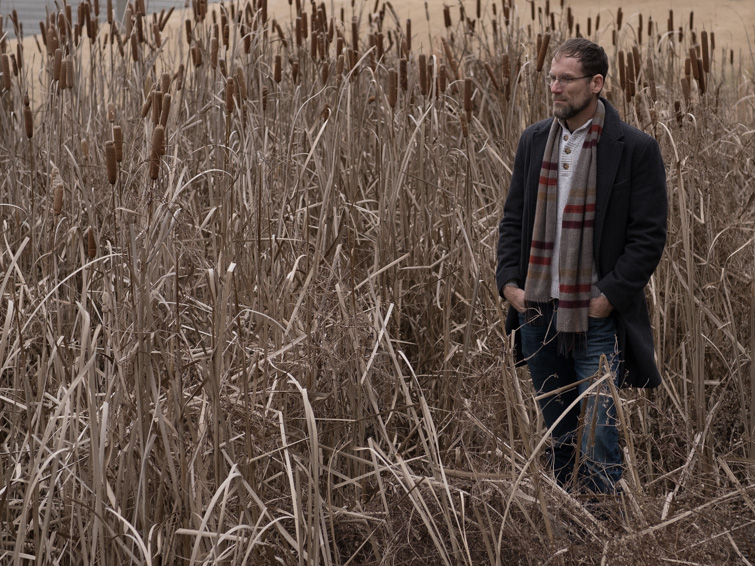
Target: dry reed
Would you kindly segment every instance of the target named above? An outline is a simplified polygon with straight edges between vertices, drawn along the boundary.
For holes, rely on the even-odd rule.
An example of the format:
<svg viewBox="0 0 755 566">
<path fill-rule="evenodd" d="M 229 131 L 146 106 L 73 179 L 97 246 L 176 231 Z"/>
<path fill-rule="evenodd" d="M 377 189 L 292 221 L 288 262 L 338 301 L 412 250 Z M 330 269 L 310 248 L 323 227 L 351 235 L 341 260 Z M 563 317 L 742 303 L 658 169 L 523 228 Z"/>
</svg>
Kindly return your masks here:
<svg viewBox="0 0 755 566">
<path fill-rule="evenodd" d="M 699 53 L 688 28 L 680 36 L 670 11 L 665 34 L 647 17 L 647 36 L 634 35 L 641 18 L 629 13 L 580 22 L 563 3 L 503 4 L 499 13 L 479 2 L 474 11 L 444 9 L 440 41 L 420 42 L 423 24 L 398 21 L 389 2 L 358 3 L 326 15 L 328 5 L 295 1 L 290 25 L 269 19 L 265 1 L 220 5 L 197 1 L 181 26 L 166 25 L 171 14 L 146 15 L 142 0 L 130 4 L 121 23 L 107 10 L 107 25 L 97 26 L 96 4 L 40 24 L 42 69 L 36 73 L 17 50 L 18 75 L 8 48 L 2 59 L 0 186 L 4 246 L 0 256 L 0 403 L 2 562 L 14 563 L 310 564 L 719 563 L 752 561 L 755 376 L 752 359 L 755 300 L 752 132 L 755 128 L 751 69 L 701 31 Z M 622 497 L 594 503 L 556 487 L 541 458 L 549 437 L 539 421 L 529 377 L 512 363 L 511 337 L 503 333 L 504 308 L 493 279 L 498 225 L 520 134 L 526 125 L 551 114 L 549 94 L 541 83 L 553 45 L 584 29 L 607 48 L 612 68 L 604 93 L 627 122 L 657 138 L 667 164 L 670 208 L 668 249 L 646 292 L 664 384 L 655 392 L 611 391 L 618 401 L 626 463 Z"/>
</svg>

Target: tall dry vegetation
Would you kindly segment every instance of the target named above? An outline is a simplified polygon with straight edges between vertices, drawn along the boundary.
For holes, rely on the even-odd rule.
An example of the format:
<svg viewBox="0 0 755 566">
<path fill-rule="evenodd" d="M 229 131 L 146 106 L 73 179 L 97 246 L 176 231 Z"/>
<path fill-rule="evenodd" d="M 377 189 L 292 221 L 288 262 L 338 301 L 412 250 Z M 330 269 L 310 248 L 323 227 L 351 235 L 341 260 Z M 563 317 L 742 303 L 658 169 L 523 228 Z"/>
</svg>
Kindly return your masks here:
<svg viewBox="0 0 755 566">
<path fill-rule="evenodd" d="M 718 563 L 753 560 L 755 421 L 753 235 L 755 92 L 752 70 L 688 20 L 661 23 L 602 12 L 602 21 L 576 22 L 564 6 L 491 4 L 484 12 L 448 10 L 437 38 L 429 39 L 427 23 L 398 21 L 388 3 L 364 4 L 335 13 L 296 1 L 286 30 L 267 15 L 264 3 L 197 5 L 183 26 L 166 26 L 171 14 L 146 14 L 139 1 L 118 21 L 87 3 L 50 15 L 32 53 L 4 40 L 0 83 L 2 231 L 0 550 L 3 563 L 72 564 L 303 564 Z M 648 289 L 664 386 L 655 392 L 622 392 L 622 435 L 627 462 L 623 497 L 591 506 L 556 487 L 540 463 L 544 435 L 527 375 L 513 368 L 493 274 L 497 231 L 518 136 L 526 124 L 551 114 L 543 77 L 553 45 L 580 33 L 606 45 L 613 70 L 606 93 L 627 121 L 657 137 L 666 159 L 671 210 L 668 249 Z"/>
</svg>

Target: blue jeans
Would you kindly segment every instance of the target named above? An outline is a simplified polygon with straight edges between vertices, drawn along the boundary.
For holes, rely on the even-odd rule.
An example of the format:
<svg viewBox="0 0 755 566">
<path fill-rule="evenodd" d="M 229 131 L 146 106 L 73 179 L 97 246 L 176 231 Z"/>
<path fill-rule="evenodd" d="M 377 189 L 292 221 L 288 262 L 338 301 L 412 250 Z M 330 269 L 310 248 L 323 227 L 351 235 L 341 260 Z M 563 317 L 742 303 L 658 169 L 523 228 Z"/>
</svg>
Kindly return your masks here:
<svg viewBox="0 0 755 566">
<path fill-rule="evenodd" d="M 547 395 L 538 401 L 546 428 L 550 428 L 565 411 L 594 381 L 589 379 L 554 395 L 547 396 L 548 393 L 590 377 L 598 376 L 601 355 L 605 355 L 616 383 L 619 361 L 615 322 L 612 316 L 605 318 L 590 318 L 585 345 L 579 344 L 566 356 L 559 353 L 557 332 L 555 328 L 559 301 L 552 300 L 536 320 L 526 322 L 524 314 L 519 315 L 523 354 L 527 359 L 536 395 Z M 603 382 L 568 411 L 552 432 L 552 446 L 548 451 L 548 458 L 559 484 L 568 488 L 575 484 L 580 489 L 600 493 L 613 493 L 622 472 L 622 453 L 618 443 L 618 429 L 613 399 L 608 382 Z M 581 439 L 576 437 L 581 430 Z"/>
</svg>

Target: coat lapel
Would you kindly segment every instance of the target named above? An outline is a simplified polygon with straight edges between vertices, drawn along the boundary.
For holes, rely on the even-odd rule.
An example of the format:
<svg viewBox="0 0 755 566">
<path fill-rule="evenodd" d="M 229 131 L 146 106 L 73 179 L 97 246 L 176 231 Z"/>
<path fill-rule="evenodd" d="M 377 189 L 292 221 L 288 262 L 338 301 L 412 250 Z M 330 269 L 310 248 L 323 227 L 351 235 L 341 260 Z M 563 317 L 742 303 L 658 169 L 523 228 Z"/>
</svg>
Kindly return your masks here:
<svg viewBox="0 0 755 566">
<path fill-rule="evenodd" d="M 603 227 L 606 221 L 606 215 L 607 209 L 623 150 L 623 132 L 617 112 L 607 101 L 603 100 L 606 108 L 606 117 L 603 131 L 598 146 L 596 211 L 593 248 L 599 251 L 602 241 Z M 594 257 L 598 260 L 599 254 L 594 251 Z"/>
</svg>

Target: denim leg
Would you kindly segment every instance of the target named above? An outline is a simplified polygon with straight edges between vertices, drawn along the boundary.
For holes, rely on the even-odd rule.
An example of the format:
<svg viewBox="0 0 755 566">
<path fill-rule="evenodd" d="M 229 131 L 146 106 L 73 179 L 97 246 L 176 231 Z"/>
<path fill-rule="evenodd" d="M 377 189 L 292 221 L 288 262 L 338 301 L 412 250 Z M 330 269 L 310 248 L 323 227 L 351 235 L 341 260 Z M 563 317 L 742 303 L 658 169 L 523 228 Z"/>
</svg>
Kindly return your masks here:
<svg viewBox="0 0 755 566">
<path fill-rule="evenodd" d="M 611 493 L 622 472 L 622 454 L 618 444 L 618 430 L 613 400 L 608 383 L 603 383 L 598 391 L 591 392 L 585 399 L 570 410 L 553 430 L 553 447 L 548 454 L 558 484 L 567 486 L 575 466 L 577 433 L 580 429 L 579 420 L 583 403 L 585 406 L 585 417 L 581 428 L 579 478 L 579 486 L 597 493 Z M 615 322 L 612 316 L 604 319 L 590 318 L 585 347 L 578 347 L 567 357 L 559 354 L 556 327 L 557 308 L 550 302 L 535 324 L 526 322 L 524 315 L 520 314 L 522 346 L 533 382 L 535 393 L 539 396 L 598 374 L 601 355 L 605 355 L 613 373 L 615 384 L 619 364 Z M 591 381 L 587 380 L 576 387 L 538 400 L 545 426 L 549 429 L 569 405 L 590 386 Z"/>
<path fill-rule="evenodd" d="M 609 384 L 605 382 L 586 396 L 579 471 L 580 481 L 583 487 L 597 493 L 612 493 L 622 473 L 622 454 L 618 442 L 619 433 L 615 407 Z M 574 367 L 577 380 L 581 380 L 598 374 L 601 355 L 605 356 L 613 376 L 616 385 L 619 362 L 615 321 L 611 316 L 603 319 L 590 317 L 586 349 L 576 349 L 573 354 Z M 579 395 L 589 388 L 591 381 L 587 381 L 578 385 Z"/>
<path fill-rule="evenodd" d="M 550 302 L 538 321 L 526 323 L 524 315 L 520 314 L 521 333 L 523 353 L 527 361 L 536 395 L 542 395 L 573 383 L 575 379 L 574 369 L 570 359 L 559 354 L 555 327 L 554 308 Z M 575 438 L 579 423 L 580 407 L 578 403 L 564 417 L 554 429 L 552 433 L 552 448 L 547 451 L 549 463 L 553 466 L 554 474 L 559 484 L 563 486 L 568 485 L 575 466 L 576 444 Z M 572 388 L 555 395 L 548 396 L 538 401 L 545 425 L 549 429 L 578 395 L 576 389 Z"/>
</svg>

